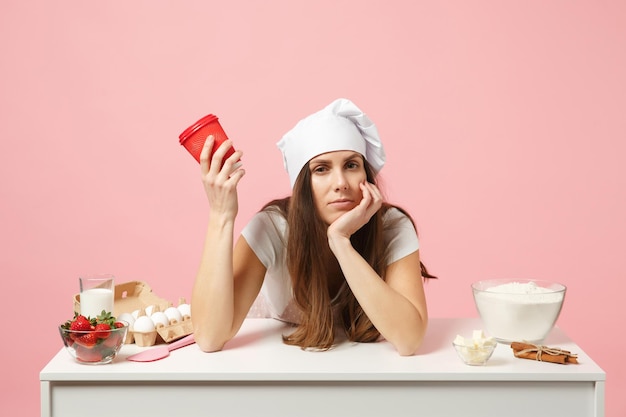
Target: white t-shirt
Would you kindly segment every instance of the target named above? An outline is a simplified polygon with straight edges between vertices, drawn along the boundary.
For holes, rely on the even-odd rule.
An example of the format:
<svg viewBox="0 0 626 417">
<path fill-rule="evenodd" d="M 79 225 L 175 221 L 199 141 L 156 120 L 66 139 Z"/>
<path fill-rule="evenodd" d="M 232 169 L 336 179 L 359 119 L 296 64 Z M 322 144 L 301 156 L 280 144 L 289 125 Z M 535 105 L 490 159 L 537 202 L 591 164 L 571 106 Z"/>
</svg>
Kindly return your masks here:
<svg viewBox="0 0 626 417">
<path fill-rule="evenodd" d="M 267 269 L 263 284 L 258 297 L 250 311 L 248 317 L 269 317 L 292 323 L 298 323 L 298 310 L 293 299 L 293 292 L 290 277 L 285 260 L 287 232 L 287 221 L 280 213 L 273 211 L 259 211 L 242 230 L 242 235 L 261 262 Z M 417 234 L 409 218 L 397 209 L 391 208 L 386 213 L 383 220 L 385 225 L 383 235 L 385 240 L 385 244 L 389 249 L 389 256 L 388 265 L 418 250 L 419 244 Z"/>
</svg>

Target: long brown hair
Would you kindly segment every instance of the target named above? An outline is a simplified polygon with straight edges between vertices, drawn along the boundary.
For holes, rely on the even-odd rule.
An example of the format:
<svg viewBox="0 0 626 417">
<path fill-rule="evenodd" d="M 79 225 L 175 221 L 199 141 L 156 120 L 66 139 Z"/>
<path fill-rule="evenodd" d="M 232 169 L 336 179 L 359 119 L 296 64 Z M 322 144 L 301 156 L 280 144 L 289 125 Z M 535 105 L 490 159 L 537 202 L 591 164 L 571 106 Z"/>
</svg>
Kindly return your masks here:
<svg viewBox="0 0 626 417">
<path fill-rule="evenodd" d="M 286 344 L 299 346 L 303 349 L 311 348 L 321 350 L 330 349 L 334 343 L 334 330 L 336 318 L 333 314 L 333 306 L 338 306 L 341 312 L 340 319 L 349 341 L 358 342 L 375 342 L 380 335 L 346 284 L 341 285 L 336 297 L 332 301 L 330 290 L 332 283 L 346 282 L 337 260 L 330 250 L 326 232 L 328 227 L 320 217 L 315 207 L 311 185 L 311 174 L 307 163 L 301 171 L 294 185 L 292 196 L 272 201 L 263 206 L 263 210 L 278 210 L 287 220 L 288 229 L 286 255 L 287 267 L 291 277 L 295 301 L 300 311 L 300 323 L 293 333 L 282 337 Z M 397 208 L 414 222 L 405 210 L 384 202 L 381 209 L 371 217 L 368 223 L 351 236 L 351 242 L 354 247 L 384 281 L 387 263 L 387 253 L 383 237 L 384 227 L 390 226 L 383 224 L 384 214 L 391 208 Z M 365 160 L 365 168 L 368 182 L 376 183 L 375 172 Z M 422 278 L 437 278 L 428 272 L 425 266 L 421 263 Z"/>
</svg>

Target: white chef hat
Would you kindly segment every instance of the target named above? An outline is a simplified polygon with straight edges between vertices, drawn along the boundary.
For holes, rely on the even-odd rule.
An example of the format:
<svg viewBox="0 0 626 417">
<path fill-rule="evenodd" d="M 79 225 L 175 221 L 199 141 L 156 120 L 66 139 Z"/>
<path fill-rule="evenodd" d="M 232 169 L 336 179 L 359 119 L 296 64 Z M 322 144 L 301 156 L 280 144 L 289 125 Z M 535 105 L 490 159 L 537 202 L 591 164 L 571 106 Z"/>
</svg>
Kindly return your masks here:
<svg viewBox="0 0 626 417">
<path fill-rule="evenodd" d="M 376 172 L 381 170 L 385 162 L 385 153 L 376 126 L 357 106 L 348 99 L 341 98 L 334 101 L 323 109 L 299 121 L 294 128 L 287 132 L 277 144 L 283 155 L 284 165 L 288 173 L 292 188 L 303 166 L 314 157 L 331 151 L 350 150 L 358 152 L 364 157 Z"/>
</svg>

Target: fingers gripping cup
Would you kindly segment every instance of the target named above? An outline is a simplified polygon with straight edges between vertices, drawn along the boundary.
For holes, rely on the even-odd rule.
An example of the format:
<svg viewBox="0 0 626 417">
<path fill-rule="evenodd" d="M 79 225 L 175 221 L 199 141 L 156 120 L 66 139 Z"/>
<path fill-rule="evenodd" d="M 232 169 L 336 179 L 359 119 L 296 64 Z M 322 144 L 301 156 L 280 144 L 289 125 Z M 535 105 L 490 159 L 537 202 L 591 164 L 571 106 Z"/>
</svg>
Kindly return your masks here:
<svg viewBox="0 0 626 417">
<path fill-rule="evenodd" d="M 209 160 L 221 144 L 228 139 L 216 115 L 209 114 L 196 122 L 179 135 L 180 144 L 184 146 L 191 155 L 199 162 L 202 149 L 207 138 L 211 135 L 214 137 L 214 143 L 209 158 Z M 226 153 L 222 161 L 224 161 L 234 153 L 235 149 L 231 146 Z"/>
</svg>

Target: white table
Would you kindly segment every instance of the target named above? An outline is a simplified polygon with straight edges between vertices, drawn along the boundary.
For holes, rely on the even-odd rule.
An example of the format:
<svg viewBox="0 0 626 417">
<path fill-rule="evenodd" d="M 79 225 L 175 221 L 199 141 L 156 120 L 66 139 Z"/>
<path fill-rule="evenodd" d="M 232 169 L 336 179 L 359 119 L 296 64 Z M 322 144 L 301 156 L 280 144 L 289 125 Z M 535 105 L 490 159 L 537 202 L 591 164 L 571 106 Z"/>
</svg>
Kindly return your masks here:
<svg viewBox="0 0 626 417">
<path fill-rule="evenodd" d="M 127 356 L 145 348 L 126 344 L 112 364 L 93 366 L 78 364 L 62 348 L 40 372 L 41 396 L 41 413 L 43 417 L 156 416 L 286 416 L 295 417 L 318 416 L 378 416 L 531 416 L 604 416 L 605 372 L 557 327 L 543 344 L 565 349 L 578 354 L 579 364 L 562 365 L 515 358 L 509 345 L 499 344 L 487 366 L 467 366 L 459 359 L 451 344 L 457 333 L 471 338 L 472 330 L 483 328 L 480 319 L 431 319 L 424 344 L 416 356 L 400 357 L 389 343 L 353 344 L 346 342 L 328 352 L 305 352 L 296 347 L 283 345 L 280 335 L 288 329 L 283 323 L 269 319 L 247 319 L 240 332 L 220 353 L 202 353 L 196 344 L 174 351 L 168 358 L 148 364 L 125 361 Z"/>
</svg>

